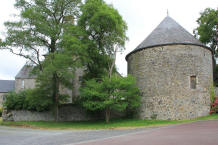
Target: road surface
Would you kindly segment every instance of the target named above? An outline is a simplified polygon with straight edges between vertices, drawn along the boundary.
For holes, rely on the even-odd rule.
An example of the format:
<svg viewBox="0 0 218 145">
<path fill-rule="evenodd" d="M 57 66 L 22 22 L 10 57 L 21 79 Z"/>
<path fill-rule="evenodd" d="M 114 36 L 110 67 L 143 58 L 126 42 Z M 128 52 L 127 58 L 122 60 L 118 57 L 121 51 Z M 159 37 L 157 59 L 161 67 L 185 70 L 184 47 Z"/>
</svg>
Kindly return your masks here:
<svg viewBox="0 0 218 145">
<path fill-rule="evenodd" d="M 142 131 L 141 132 L 124 135 L 119 136 L 117 137 L 113 137 L 100 140 L 95 140 L 77 144 L 75 145 L 218 145 L 218 121 L 201 121 L 193 123 L 171 126 L 164 128 L 160 128 Z M 71 144 L 74 145 L 76 144 Z"/>
<path fill-rule="evenodd" d="M 40 130 L 9 127 L 0 126 L 0 145 L 214 145 L 218 144 L 218 120 L 216 121 L 202 121 L 191 123 L 176 125 L 172 125 L 164 127 L 146 128 L 137 129 L 121 130 Z"/>
</svg>

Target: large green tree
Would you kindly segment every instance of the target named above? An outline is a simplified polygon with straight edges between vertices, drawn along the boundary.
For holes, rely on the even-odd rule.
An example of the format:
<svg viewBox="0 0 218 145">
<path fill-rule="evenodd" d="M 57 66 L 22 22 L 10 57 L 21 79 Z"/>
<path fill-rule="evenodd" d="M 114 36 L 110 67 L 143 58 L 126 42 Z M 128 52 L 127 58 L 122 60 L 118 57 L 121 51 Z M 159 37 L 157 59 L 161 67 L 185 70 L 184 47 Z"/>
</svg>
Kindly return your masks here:
<svg viewBox="0 0 218 145">
<path fill-rule="evenodd" d="M 63 38 L 59 44 L 62 49 L 62 50 L 52 53 L 48 54 L 42 64 L 43 68 L 44 68 L 43 71 L 36 73 L 38 74 L 37 81 L 37 87 L 38 87 L 45 91 L 52 96 L 54 104 L 54 110 L 56 118 L 57 121 L 58 117 L 58 108 L 60 101 L 66 94 L 60 94 L 60 90 L 59 92 L 60 87 L 68 88 L 68 89 L 72 90 L 73 84 L 73 80 L 75 72 L 76 69 L 83 66 L 83 61 L 85 60 L 86 56 L 86 45 L 82 43 L 79 37 L 83 35 L 77 27 L 78 26 L 72 26 L 67 29 L 67 31 L 63 34 Z"/>
<path fill-rule="evenodd" d="M 198 25 L 199 25 L 194 31 L 195 36 L 203 43 L 207 45 L 214 51 L 215 57 L 217 57 L 218 55 L 218 21 L 218 9 L 206 8 L 202 13 L 201 11 L 200 16 L 197 20 Z"/>
<path fill-rule="evenodd" d="M 106 4 L 103 0 L 86 0 L 84 6 L 83 4 L 81 8 L 82 14 L 79 19 L 78 23 L 81 28 L 87 35 L 87 37 L 90 41 L 87 52 L 90 60 L 87 64 L 87 70 L 89 78 L 99 78 L 105 75 L 112 75 L 112 72 L 115 71 L 115 57 L 117 51 L 122 51 L 125 45 L 125 41 L 128 39 L 126 35 L 127 26 L 126 23 L 116 9 L 111 5 Z"/>
<path fill-rule="evenodd" d="M 85 82 L 84 86 L 81 90 L 81 101 L 83 106 L 89 110 L 101 110 L 105 111 L 105 118 L 106 122 L 109 122 L 111 110 L 118 110 L 123 111 L 129 106 L 134 106 L 133 108 L 139 105 L 139 93 L 138 89 L 135 85 L 134 78 L 130 77 L 124 78 L 118 75 L 116 69 L 115 65 L 116 57 L 117 53 L 123 51 L 125 47 L 125 43 L 128 39 L 126 35 L 127 26 L 126 23 L 116 9 L 111 5 L 106 4 L 103 0 L 86 0 L 85 4 L 81 8 L 82 14 L 79 19 L 78 23 L 82 30 L 86 33 L 87 37 L 90 41 L 87 52 L 89 57 L 89 60 L 87 64 L 87 75 L 89 79 L 92 78 L 92 79 Z"/>
<path fill-rule="evenodd" d="M 59 91 L 60 82 L 67 82 L 65 80 L 70 80 L 68 76 L 73 75 L 68 72 L 73 72 L 74 68 L 73 64 L 77 64 L 78 55 L 81 51 L 82 47 L 79 36 L 74 34 L 74 26 L 78 17 L 80 12 L 78 7 L 82 4 L 80 0 L 16 0 L 15 7 L 20 10 L 20 13 L 17 17 L 17 21 L 11 22 L 6 22 L 5 25 L 7 29 L 7 37 L 1 43 L 1 49 L 6 49 L 10 50 L 13 54 L 21 56 L 27 59 L 29 63 L 33 64 L 39 69 L 38 73 L 39 77 L 38 78 L 40 85 L 43 89 L 47 88 L 53 99 L 54 108 L 55 112 L 56 120 L 58 115 Z M 43 60 L 42 54 L 46 54 L 47 56 L 45 60 Z M 69 71 L 69 66 L 71 68 Z"/>
<path fill-rule="evenodd" d="M 87 53 L 89 59 L 85 65 L 92 79 L 93 78 L 106 75 L 111 76 L 115 69 L 115 57 L 118 50 L 122 50 L 127 39 L 126 34 L 127 27 L 125 22 L 119 14 L 117 10 L 110 5 L 108 5 L 102 0 L 86 0 L 83 5 L 80 0 L 16 0 L 15 7 L 20 10 L 20 15 L 18 15 L 18 21 L 10 22 L 6 22 L 5 25 L 7 28 L 7 38 L 1 42 L 1 49 L 8 49 L 14 54 L 21 56 L 27 59 L 29 63 L 35 65 L 35 71 L 38 76 L 37 80 L 38 84 L 37 86 L 52 96 L 53 103 L 56 120 L 58 119 L 58 106 L 60 98 L 60 91 L 59 93 L 60 84 L 70 88 L 74 72 L 76 67 L 80 67 Z M 41 54 L 46 54 L 46 58 L 44 60 Z"/>
<path fill-rule="evenodd" d="M 87 51 L 89 58 L 87 65 L 87 72 L 86 76 L 89 80 L 85 82 L 84 87 L 81 91 L 81 95 L 82 103 L 84 107 L 90 110 L 104 110 L 105 112 L 106 122 L 108 122 L 110 117 L 110 113 L 111 109 L 118 110 L 124 110 L 129 104 L 127 98 L 131 96 L 137 100 L 137 94 L 132 93 L 136 91 L 131 92 L 131 89 L 134 85 L 133 81 L 129 78 L 123 78 L 118 75 L 116 76 L 117 73 L 115 65 L 116 58 L 116 54 L 124 50 L 126 40 L 128 39 L 126 35 L 127 26 L 126 23 L 116 9 L 111 5 L 106 4 L 103 0 L 86 0 L 84 6 L 83 4 L 81 8 L 82 14 L 79 19 L 78 23 L 81 28 L 86 34 L 89 41 Z M 130 80 L 129 84 L 127 80 Z M 128 97 L 128 93 L 131 94 Z"/>
<path fill-rule="evenodd" d="M 85 87 L 81 88 L 82 105 L 87 109 L 93 111 L 100 110 L 105 112 L 105 121 L 108 123 L 110 119 L 111 110 L 119 111 L 123 111 L 128 108 L 131 109 L 136 109 L 140 104 L 140 99 L 141 99 L 139 90 L 136 86 L 136 82 L 134 77 L 130 76 L 126 77 L 122 77 L 117 75 L 114 75 L 110 77 L 106 76 L 100 81 L 95 79 L 91 79 L 91 80 L 85 82 Z"/>
</svg>

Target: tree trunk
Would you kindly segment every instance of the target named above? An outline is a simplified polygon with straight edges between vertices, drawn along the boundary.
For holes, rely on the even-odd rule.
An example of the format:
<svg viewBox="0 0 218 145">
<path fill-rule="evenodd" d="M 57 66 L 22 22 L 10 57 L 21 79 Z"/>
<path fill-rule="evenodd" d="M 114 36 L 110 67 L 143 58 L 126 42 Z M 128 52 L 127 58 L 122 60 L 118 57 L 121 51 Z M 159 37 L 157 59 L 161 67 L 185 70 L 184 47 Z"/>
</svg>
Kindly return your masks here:
<svg viewBox="0 0 218 145">
<path fill-rule="evenodd" d="M 115 67 L 116 58 L 117 52 L 117 48 L 115 48 L 114 52 L 113 56 L 114 54 L 114 58 L 113 58 L 111 66 L 109 66 L 109 75 L 110 81 L 112 76 L 112 75 L 114 67 Z"/>
<path fill-rule="evenodd" d="M 59 106 L 59 80 L 58 76 L 56 72 L 53 72 L 53 76 L 52 80 L 53 79 L 52 81 L 53 85 L 52 83 L 53 87 L 52 89 L 53 95 L 52 94 L 53 101 L 53 109 L 54 117 L 56 122 L 58 121 L 59 111 L 58 104 Z M 54 54 L 56 52 L 56 40 L 55 38 L 51 38 L 51 41 L 50 48 L 49 52 Z M 54 59 L 54 55 L 53 55 L 52 59 Z"/>
<path fill-rule="evenodd" d="M 108 108 L 106 108 L 105 113 L 105 119 L 106 123 L 109 123 L 110 117 L 110 109 Z"/>
<path fill-rule="evenodd" d="M 54 113 L 54 117 L 56 122 L 58 121 L 59 111 L 59 107 L 58 109 L 59 105 L 58 107 L 59 103 L 59 82 L 58 77 L 56 73 L 54 73 L 53 76 L 53 97 L 52 95 L 53 99 L 53 103 L 54 109 L 53 107 L 54 111 L 53 109 Z"/>
<path fill-rule="evenodd" d="M 114 67 L 115 67 L 116 56 L 117 52 L 117 48 L 115 48 L 114 53 L 114 58 L 113 58 L 111 66 L 109 66 L 109 76 L 110 82 L 112 77 Z M 106 123 L 109 123 L 110 117 L 110 110 L 108 106 L 106 109 L 105 120 L 106 118 Z"/>
</svg>

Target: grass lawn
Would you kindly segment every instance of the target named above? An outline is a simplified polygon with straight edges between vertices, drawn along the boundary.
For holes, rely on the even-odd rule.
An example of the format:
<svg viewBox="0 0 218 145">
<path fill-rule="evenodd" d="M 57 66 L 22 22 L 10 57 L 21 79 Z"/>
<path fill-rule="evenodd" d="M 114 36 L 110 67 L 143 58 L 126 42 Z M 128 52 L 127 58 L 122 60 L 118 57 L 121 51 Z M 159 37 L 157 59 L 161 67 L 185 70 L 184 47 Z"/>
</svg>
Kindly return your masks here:
<svg viewBox="0 0 218 145">
<path fill-rule="evenodd" d="M 188 120 L 175 121 L 159 120 L 139 120 L 129 119 L 115 120 L 111 120 L 108 124 L 103 121 L 75 122 L 45 122 L 41 121 L 35 122 L 29 122 L 25 121 L 17 122 L 7 121 L 9 122 L 3 122 L 0 117 L 0 125 L 8 126 L 25 127 L 29 128 L 48 129 L 116 129 L 120 128 L 121 129 L 143 127 L 161 126 L 163 125 L 176 124 L 193 122 L 203 120 L 218 120 L 218 115 L 209 115 L 211 116 L 201 117 L 196 119 Z"/>
</svg>

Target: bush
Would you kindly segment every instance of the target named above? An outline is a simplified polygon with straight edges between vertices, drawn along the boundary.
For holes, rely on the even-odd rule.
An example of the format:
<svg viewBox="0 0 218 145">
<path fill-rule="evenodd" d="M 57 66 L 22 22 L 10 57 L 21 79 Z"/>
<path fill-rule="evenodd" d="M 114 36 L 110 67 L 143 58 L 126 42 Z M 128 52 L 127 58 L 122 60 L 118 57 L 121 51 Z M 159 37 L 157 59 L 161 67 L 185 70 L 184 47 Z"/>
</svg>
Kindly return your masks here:
<svg viewBox="0 0 218 145">
<path fill-rule="evenodd" d="M 211 109 L 210 114 L 214 114 L 218 113 L 218 98 L 215 98 L 213 103 L 211 105 Z"/>
<path fill-rule="evenodd" d="M 38 90 L 40 89 L 33 89 L 31 90 L 25 90 L 18 93 L 12 92 L 11 92 L 7 95 L 6 96 L 6 100 L 3 105 L 9 110 L 24 110 L 35 111 L 42 112 L 40 111 L 45 111 L 49 110 L 52 104 L 52 102 L 51 98 L 47 96 L 45 92 Z"/>
<path fill-rule="evenodd" d="M 11 92 L 5 96 L 6 100 L 3 105 L 9 110 L 14 110 L 12 109 L 17 110 L 22 109 L 23 107 L 24 102 L 25 98 L 25 93 L 24 91 L 19 93 L 18 94 L 14 92 Z"/>
<path fill-rule="evenodd" d="M 218 64 L 217 64 L 214 69 L 214 84 L 217 88 L 218 86 Z"/>
<path fill-rule="evenodd" d="M 215 100 L 215 91 L 213 83 L 212 83 L 210 87 L 210 98 L 212 104 Z"/>
<path fill-rule="evenodd" d="M 95 79 L 89 80 L 85 82 L 85 86 L 81 89 L 81 102 L 82 106 L 88 110 L 93 111 L 104 111 L 105 115 L 105 119 L 108 124 L 110 117 L 110 115 L 112 110 L 116 111 L 120 111 L 133 110 L 137 109 L 140 105 L 141 99 L 140 93 L 138 88 L 136 85 L 136 81 L 134 77 L 130 76 L 126 77 L 122 77 L 114 75 L 110 78 L 106 76 L 100 81 L 99 81 Z"/>
<path fill-rule="evenodd" d="M 2 117 L 2 114 L 3 108 L 0 107 L 0 117 Z"/>
</svg>

